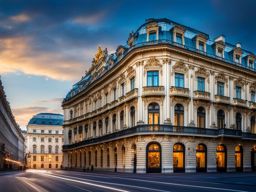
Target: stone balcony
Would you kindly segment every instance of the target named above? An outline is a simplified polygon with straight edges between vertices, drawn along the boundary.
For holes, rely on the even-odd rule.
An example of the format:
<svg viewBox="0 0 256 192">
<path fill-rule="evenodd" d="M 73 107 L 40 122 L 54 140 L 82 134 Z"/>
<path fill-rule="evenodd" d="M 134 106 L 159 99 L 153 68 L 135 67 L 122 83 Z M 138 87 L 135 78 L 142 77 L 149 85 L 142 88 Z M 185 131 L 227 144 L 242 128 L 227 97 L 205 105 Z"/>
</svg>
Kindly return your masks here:
<svg viewBox="0 0 256 192">
<path fill-rule="evenodd" d="M 170 89 L 170 96 L 174 96 L 183 97 L 189 98 L 189 90 L 188 88 L 178 87 L 172 86 Z"/>
<path fill-rule="evenodd" d="M 126 100 L 130 100 L 138 97 L 138 89 L 136 88 L 126 93 Z"/>
<path fill-rule="evenodd" d="M 201 91 L 194 91 L 194 99 L 203 100 L 205 100 L 209 101 L 210 99 L 210 93 L 209 92 Z"/>
<path fill-rule="evenodd" d="M 230 102 L 230 97 L 219 95 L 215 95 L 215 101 L 216 103 L 220 103 L 229 104 Z"/>
<path fill-rule="evenodd" d="M 245 106 L 247 106 L 247 101 L 239 98 L 233 98 L 233 104 L 237 106 L 247 107 Z"/>
<path fill-rule="evenodd" d="M 143 92 L 142 96 L 144 97 L 153 96 L 163 96 L 165 95 L 165 91 L 164 86 L 146 86 L 148 87 L 143 87 Z"/>
<path fill-rule="evenodd" d="M 249 107 L 252 109 L 256 109 L 256 102 L 250 101 L 249 102 Z"/>
</svg>

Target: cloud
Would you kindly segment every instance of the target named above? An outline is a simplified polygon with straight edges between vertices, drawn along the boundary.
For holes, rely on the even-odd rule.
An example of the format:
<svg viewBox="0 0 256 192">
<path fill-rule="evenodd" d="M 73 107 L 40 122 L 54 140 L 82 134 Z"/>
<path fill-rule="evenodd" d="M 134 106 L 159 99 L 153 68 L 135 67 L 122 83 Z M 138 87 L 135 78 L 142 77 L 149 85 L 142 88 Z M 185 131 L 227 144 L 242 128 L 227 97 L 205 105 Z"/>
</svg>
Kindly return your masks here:
<svg viewBox="0 0 256 192">
<path fill-rule="evenodd" d="M 17 23 L 22 23 L 26 22 L 30 20 L 30 17 L 27 15 L 23 13 L 21 13 L 21 14 L 13 16 L 10 17 L 11 20 Z"/>
</svg>

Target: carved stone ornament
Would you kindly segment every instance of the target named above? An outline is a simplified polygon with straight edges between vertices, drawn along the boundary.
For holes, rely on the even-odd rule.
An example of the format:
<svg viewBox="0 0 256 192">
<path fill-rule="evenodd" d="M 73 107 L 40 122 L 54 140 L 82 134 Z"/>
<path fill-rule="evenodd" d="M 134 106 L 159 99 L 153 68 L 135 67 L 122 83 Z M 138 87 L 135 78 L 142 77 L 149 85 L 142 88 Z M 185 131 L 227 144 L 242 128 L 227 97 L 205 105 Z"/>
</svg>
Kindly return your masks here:
<svg viewBox="0 0 256 192">
<path fill-rule="evenodd" d="M 145 66 L 145 69 L 149 69 L 150 68 L 151 70 L 151 67 L 156 67 L 161 68 L 162 66 L 159 61 L 159 60 L 155 58 L 157 57 L 150 57 Z"/>
<path fill-rule="evenodd" d="M 251 83 L 250 87 L 250 91 L 256 91 L 256 82 L 252 82 L 254 83 Z"/>
<path fill-rule="evenodd" d="M 222 81 L 220 82 L 228 83 L 228 80 L 223 72 L 220 72 L 220 74 L 219 72 L 217 76 L 215 76 L 216 84 L 217 82 L 218 81 Z"/>
<path fill-rule="evenodd" d="M 132 66 L 128 67 L 126 71 L 127 73 L 127 77 L 130 77 L 135 76 L 135 72 L 136 73 Z"/>
<path fill-rule="evenodd" d="M 241 86 L 242 87 L 247 84 L 245 80 L 244 80 L 240 77 L 234 81 L 235 85 Z"/>
<path fill-rule="evenodd" d="M 202 76 L 207 78 L 209 76 L 209 72 L 204 68 L 200 67 L 201 68 L 197 68 L 199 69 L 195 72 L 196 76 Z"/>
<path fill-rule="evenodd" d="M 117 82 L 121 83 L 125 81 L 126 79 L 125 80 L 125 75 L 123 74 L 121 74 L 119 78 L 119 81 Z"/>
<path fill-rule="evenodd" d="M 173 71 L 177 72 L 186 73 L 188 70 L 188 68 L 184 62 L 180 61 L 178 61 L 178 63 L 177 61 L 173 67 Z"/>
<path fill-rule="evenodd" d="M 162 59 L 163 64 L 170 64 L 171 60 L 169 58 L 166 58 Z"/>
</svg>

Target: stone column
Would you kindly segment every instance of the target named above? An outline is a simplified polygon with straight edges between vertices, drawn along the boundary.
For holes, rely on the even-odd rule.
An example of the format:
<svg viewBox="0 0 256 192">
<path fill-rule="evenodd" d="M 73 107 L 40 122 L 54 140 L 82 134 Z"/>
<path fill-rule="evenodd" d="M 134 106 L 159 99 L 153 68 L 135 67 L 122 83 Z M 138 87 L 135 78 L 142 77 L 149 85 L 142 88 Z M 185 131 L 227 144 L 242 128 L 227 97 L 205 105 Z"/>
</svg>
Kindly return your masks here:
<svg viewBox="0 0 256 192">
<path fill-rule="evenodd" d="M 186 145 L 185 162 L 185 172 L 196 172 L 196 147 L 195 143 L 189 142 L 187 142 Z"/>
<path fill-rule="evenodd" d="M 173 158 L 172 147 L 171 147 L 172 145 L 170 141 L 163 141 L 162 143 L 161 141 L 162 153 L 162 173 L 172 173 L 173 171 Z"/>
<path fill-rule="evenodd" d="M 146 173 L 146 146 L 145 142 L 141 141 L 140 140 L 137 144 L 137 173 Z"/>
<path fill-rule="evenodd" d="M 216 141 L 212 140 L 214 139 L 209 139 L 209 142 L 207 144 L 207 172 L 216 172 L 216 148 L 217 146 Z"/>
<path fill-rule="evenodd" d="M 143 116 L 143 109 L 144 109 L 142 100 L 143 84 L 142 82 L 144 82 L 143 80 L 144 76 L 143 69 L 143 62 L 137 62 L 136 65 L 136 86 L 138 89 L 138 100 L 137 113 L 136 113 L 138 117 L 138 122 L 141 123 L 144 121 Z"/>
</svg>

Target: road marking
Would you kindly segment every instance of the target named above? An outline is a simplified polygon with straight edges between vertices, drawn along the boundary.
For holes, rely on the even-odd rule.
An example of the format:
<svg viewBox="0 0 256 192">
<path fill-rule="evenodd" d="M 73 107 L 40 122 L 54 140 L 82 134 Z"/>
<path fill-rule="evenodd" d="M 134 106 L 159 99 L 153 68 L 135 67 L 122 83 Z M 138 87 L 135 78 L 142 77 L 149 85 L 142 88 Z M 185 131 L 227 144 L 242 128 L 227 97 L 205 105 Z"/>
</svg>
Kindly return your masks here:
<svg viewBox="0 0 256 192">
<path fill-rule="evenodd" d="M 71 179 L 66 177 L 62 177 L 50 174 L 43 173 L 43 175 L 44 175 L 60 179 L 68 181 L 70 181 L 74 182 L 88 185 L 100 188 L 108 189 L 114 191 L 125 192 L 129 192 L 129 191 L 116 188 L 106 186 L 102 185 L 94 184 L 96 183 L 91 183 L 83 181 L 75 180 L 76 179 Z"/>
<path fill-rule="evenodd" d="M 38 192 L 49 192 L 40 186 L 31 182 L 28 178 L 24 177 L 16 177 L 17 179 L 23 182 L 29 186 L 33 189 Z"/>
<path fill-rule="evenodd" d="M 74 177 L 65 175 L 64 177 L 61 177 L 57 175 L 51 174 L 46 174 L 49 176 L 60 177 L 62 180 L 62 178 L 68 180 L 72 180 L 77 181 L 79 180 L 75 180 L 73 179 L 77 179 L 81 180 L 85 182 L 86 181 L 88 182 L 89 181 L 91 182 L 104 184 L 113 185 L 125 187 L 134 188 L 146 190 L 152 191 L 163 192 L 173 192 L 169 190 L 167 191 L 168 190 L 163 190 L 151 188 L 138 186 L 133 185 L 121 184 L 111 182 L 107 182 L 94 180 L 82 178 Z M 98 185 L 101 186 L 103 185 Z M 70 179 L 71 177 L 72 179 Z M 79 182 L 81 182 L 80 180 Z"/>
<path fill-rule="evenodd" d="M 78 189 L 89 192 L 93 192 L 93 191 L 86 189 L 76 186 L 72 185 L 68 185 Z"/>
<path fill-rule="evenodd" d="M 142 179 L 138 179 L 128 178 L 127 177 L 125 178 L 113 176 L 111 176 L 112 178 L 116 178 L 124 180 L 141 181 L 141 182 L 152 183 L 168 185 L 178 186 L 185 187 L 189 187 L 205 189 L 216 190 L 224 191 L 241 192 L 248 192 L 248 191 L 232 189 L 228 188 L 224 188 L 212 187 L 202 186 L 187 184 L 183 184 L 167 182 L 155 181 L 151 181 L 150 179 L 150 181 Z M 87 174 L 90 176 L 98 177 L 103 178 L 107 178 L 109 179 L 111 177 L 102 176 L 95 176 L 92 174 Z M 91 181 L 96 181 L 94 180 L 93 180 Z M 81 179 L 80 177 L 79 179 Z M 97 180 L 96 182 L 98 182 Z"/>
</svg>

